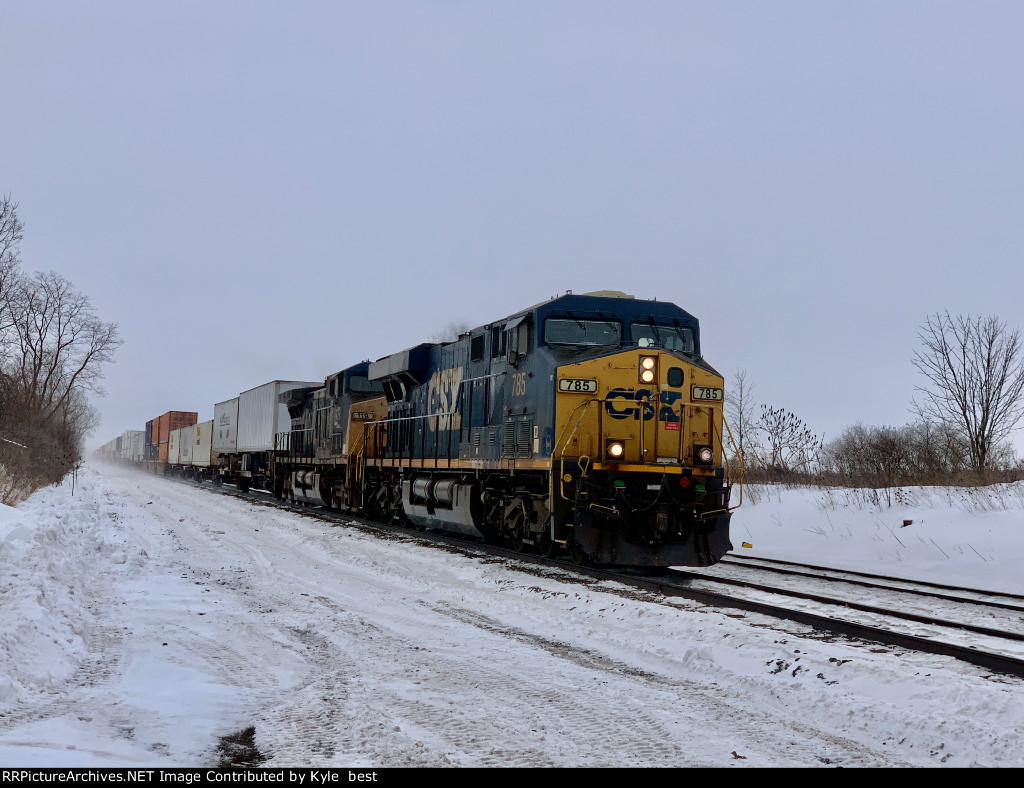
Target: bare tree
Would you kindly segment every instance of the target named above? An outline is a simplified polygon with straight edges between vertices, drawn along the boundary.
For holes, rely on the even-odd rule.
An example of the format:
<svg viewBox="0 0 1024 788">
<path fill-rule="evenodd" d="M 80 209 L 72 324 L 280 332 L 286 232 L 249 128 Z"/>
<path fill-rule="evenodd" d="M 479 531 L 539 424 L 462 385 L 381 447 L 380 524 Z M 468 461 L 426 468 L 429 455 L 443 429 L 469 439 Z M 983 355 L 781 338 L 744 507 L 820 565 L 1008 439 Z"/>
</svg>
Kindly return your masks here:
<svg viewBox="0 0 1024 788">
<path fill-rule="evenodd" d="M 11 325 L 7 332 L 7 345 L 0 361 L 0 374 L 4 390 L 30 412 L 45 420 L 58 417 L 67 411 L 75 392 L 95 391 L 100 394 L 99 381 L 102 377 L 102 365 L 113 360 L 113 352 L 121 343 L 116 324 L 103 322 L 96 316 L 90 301 L 67 280 L 50 271 L 20 278 L 1 296 L 11 319 Z"/>
<path fill-rule="evenodd" d="M 916 470 L 916 482 L 923 484 L 936 484 L 947 483 L 959 477 L 970 468 L 969 449 L 962 433 L 952 425 L 940 423 L 923 418 L 919 419 L 904 429 L 908 430 L 910 444 L 913 454 L 912 462 Z"/>
<path fill-rule="evenodd" d="M 18 203 L 12 201 L 10 195 L 0 196 L 0 267 L 8 265 L 16 265 L 19 261 L 19 244 L 23 237 L 23 225 L 17 214 Z"/>
<path fill-rule="evenodd" d="M 816 435 L 794 414 L 784 409 L 763 405 L 758 428 L 765 436 L 767 444 L 767 469 L 771 475 L 787 475 L 794 472 L 809 473 L 818 462 L 823 445 L 823 438 Z"/>
<path fill-rule="evenodd" d="M 758 423 L 753 395 L 756 385 L 748 381 L 746 369 L 739 369 L 734 374 L 724 404 L 726 419 L 736 444 L 737 458 L 743 468 L 750 467 L 756 459 L 760 447 L 757 439 Z"/>
<path fill-rule="evenodd" d="M 39 487 L 59 481 L 78 465 L 83 438 L 95 425 L 98 417 L 85 396 L 90 392 L 101 393 L 102 365 L 113 360 L 113 352 L 121 344 L 116 325 L 99 320 L 88 298 L 67 280 L 54 273 L 23 274 L 19 247 L 24 228 L 17 214 L 18 204 L 6 196 L 0 198 L 0 501 L 14 504 Z"/>
<path fill-rule="evenodd" d="M 0 198 L 0 350 L 2 350 L 3 335 L 11 322 L 11 315 L 5 307 L 6 301 L 5 295 L 18 279 L 20 258 L 19 245 L 23 237 L 23 225 L 17 214 L 18 203 L 12 201 L 9 195 Z"/>
<path fill-rule="evenodd" d="M 972 468 L 982 473 L 992 460 L 993 450 L 1011 435 L 1024 413 L 1024 355 L 1019 330 L 1008 331 L 1004 322 L 993 316 L 952 316 L 946 312 L 929 316 L 919 330 L 920 348 L 914 352 L 912 363 L 926 379 L 927 385 L 916 387 L 921 396 L 912 403 L 922 416 L 956 428 L 968 445 Z"/>
<path fill-rule="evenodd" d="M 81 393 L 77 393 L 70 398 L 68 405 L 57 418 L 45 419 L 19 406 L 17 402 L 6 401 L 4 411 L 0 415 L 0 502 L 14 506 L 36 489 L 58 482 L 77 467 L 81 457 L 80 448 L 85 436 L 97 423 L 97 415 Z"/>
</svg>

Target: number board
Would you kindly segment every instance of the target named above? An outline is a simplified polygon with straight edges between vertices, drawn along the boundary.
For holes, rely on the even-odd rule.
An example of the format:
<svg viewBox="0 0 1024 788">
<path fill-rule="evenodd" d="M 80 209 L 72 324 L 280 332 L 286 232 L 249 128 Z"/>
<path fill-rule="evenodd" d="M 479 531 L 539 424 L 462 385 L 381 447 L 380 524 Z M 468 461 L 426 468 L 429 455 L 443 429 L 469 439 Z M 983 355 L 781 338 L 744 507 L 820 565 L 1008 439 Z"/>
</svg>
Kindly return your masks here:
<svg viewBox="0 0 1024 788">
<path fill-rule="evenodd" d="M 353 420 L 361 420 L 368 421 L 373 420 L 374 416 L 373 412 L 357 411 L 353 411 L 351 415 Z"/>
<path fill-rule="evenodd" d="M 595 393 L 597 390 L 597 381 L 585 379 L 560 379 L 558 383 L 558 390 L 561 392 L 584 393 Z"/>
<path fill-rule="evenodd" d="M 723 401 L 724 397 L 723 389 L 708 387 L 694 386 L 692 389 L 692 400 Z"/>
</svg>

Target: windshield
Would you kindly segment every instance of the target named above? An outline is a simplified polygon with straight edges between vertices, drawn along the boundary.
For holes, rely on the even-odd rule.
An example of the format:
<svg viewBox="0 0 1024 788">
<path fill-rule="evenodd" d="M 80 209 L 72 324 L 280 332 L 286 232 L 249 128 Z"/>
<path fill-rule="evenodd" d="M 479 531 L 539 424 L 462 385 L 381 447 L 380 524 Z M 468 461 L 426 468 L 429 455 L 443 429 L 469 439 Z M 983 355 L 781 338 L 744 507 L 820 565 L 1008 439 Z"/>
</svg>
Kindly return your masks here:
<svg viewBox="0 0 1024 788">
<path fill-rule="evenodd" d="M 601 320 L 547 319 L 544 324 L 544 342 L 549 345 L 598 346 L 618 346 L 621 342 L 622 329 L 619 323 Z"/>
<path fill-rule="evenodd" d="M 675 326 L 659 325 L 640 323 L 632 323 L 631 328 L 632 342 L 641 347 L 659 347 L 669 350 L 692 354 L 694 346 L 692 329 Z"/>
</svg>

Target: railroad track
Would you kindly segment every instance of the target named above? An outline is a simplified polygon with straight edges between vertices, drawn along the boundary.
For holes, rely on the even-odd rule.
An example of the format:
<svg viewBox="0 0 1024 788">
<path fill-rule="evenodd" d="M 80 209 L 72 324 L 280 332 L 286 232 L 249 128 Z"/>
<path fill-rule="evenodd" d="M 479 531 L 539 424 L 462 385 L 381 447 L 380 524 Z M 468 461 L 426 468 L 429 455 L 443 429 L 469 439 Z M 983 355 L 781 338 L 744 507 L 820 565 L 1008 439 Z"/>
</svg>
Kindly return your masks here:
<svg viewBox="0 0 1024 788">
<path fill-rule="evenodd" d="M 843 584 L 843 580 L 802 575 L 798 584 L 767 583 L 763 577 L 714 577 L 711 568 L 705 570 L 672 570 L 666 578 L 662 593 L 673 593 L 671 586 L 678 582 L 689 596 L 704 595 L 709 604 L 722 604 L 753 612 L 763 612 L 835 633 L 890 645 L 954 657 L 993 671 L 1024 677 L 1024 609 L 1015 595 L 1001 595 L 1001 601 L 986 601 L 912 589 L 900 584 L 909 582 L 898 578 L 892 586 L 877 582 L 871 583 L 870 588 L 877 591 L 880 598 L 873 603 L 859 601 L 842 588 L 835 586 L 822 590 L 822 584 Z M 945 600 L 940 613 L 921 613 L 923 600 L 931 602 L 937 599 Z"/>
<path fill-rule="evenodd" d="M 582 566 L 565 559 L 552 559 L 437 532 L 422 532 L 413 528 L 383 524 L 344 512 L 288 503 L 257 492 L 243 493 L 230 486 L 215 487 L 182 480 L 206 490 L 242 498 L 256 504 L 281 508 L 338 525 L 351 525 L 392 538 L 399 536 L 476 556 L 499 556 L 539 567 L 557 568 L 573 575 L 616 582 L 669 597 L 687 598 L 710 606 L 740 610 L 796 622 L 832 634 L 873 643 L 953 657 L 993 672 L 1024 678 L 1024 597 L 1013 595 L 766 559 L 730 558 L 715 567 L 696 569 L 673 569 L 656 572 Z M 870 604 L 837 590 L 843 586 L 886 596 L 887 605 Z M 942 601 L 945 618 L 920 611 L 922 605 Z M 789 583 L 767 582 L 765 576 L 786 576 Z M 949 614 L 961 606 L 958 617 Z M 822 584 L 832 585 L 829 591 L 822 590 Z M 893 609 L 903 604 L 909 609 Z"/>
<path fill-rule="evenodd" d="M 931 598 L 957 602 L 978 602 L 991 607 L 1024 612 L 1024 595 L 909 579 L 783 560 L 737 555 L 727 557 L 717 566 L 752 566 L 764 571 L 792 577 L 809 577 L 825 580 L 840 580 L 850 585 L 866 588 L 888 590 L 908 590 L 923 598 Z"/>
</svg>

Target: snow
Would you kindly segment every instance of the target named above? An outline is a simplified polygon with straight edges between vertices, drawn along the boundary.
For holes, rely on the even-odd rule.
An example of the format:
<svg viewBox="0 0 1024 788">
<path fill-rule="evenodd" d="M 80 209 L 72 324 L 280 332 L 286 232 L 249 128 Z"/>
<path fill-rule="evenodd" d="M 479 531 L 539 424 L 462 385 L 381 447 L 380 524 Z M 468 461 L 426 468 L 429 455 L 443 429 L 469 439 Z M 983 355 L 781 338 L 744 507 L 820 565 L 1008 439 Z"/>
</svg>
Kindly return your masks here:
<svg viewBox="0 0 1024 788">
<path fill-rule="evenodd" d="M 1024 766 L 1018 733 L 1024 726 L 1022 683 L 951 659 L 823 636 L 801 625 L 659 597 L 623 586 L 422 545 L 401 532 L 390 538 L 278 510 L 123 468 L 103 466 L 83 472 L 72 494 L 69 484 L 41 491 L 15 509 L 0 506 L 0 766 L 215 766 L 217 738 L 252 725 L 267 766 L 415 767 L 458 766 Z M 1024 486 L 1017 484 L 972 491 L 905 489 L 891 507 L 871 505 L 870 493 L 778 488 L 750 492 L 733 521 L 734 552 L 1024 593 Z"/>
<path fill-rule="evenodd" d="M 975 488 L 903 488 L 889 495 L 868 490 L 761 487 L 734 516 L 732 535 L 736 554 L 796 561 L 987 590 L 1024 594 L 1024 482 Z M 753 546 L 744 549 L 743 541 Z"/>
</svg>

